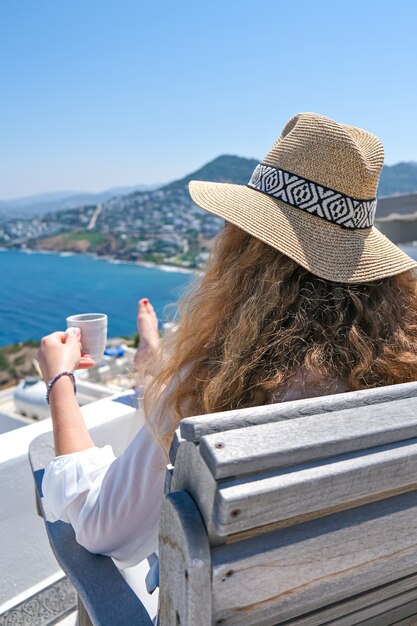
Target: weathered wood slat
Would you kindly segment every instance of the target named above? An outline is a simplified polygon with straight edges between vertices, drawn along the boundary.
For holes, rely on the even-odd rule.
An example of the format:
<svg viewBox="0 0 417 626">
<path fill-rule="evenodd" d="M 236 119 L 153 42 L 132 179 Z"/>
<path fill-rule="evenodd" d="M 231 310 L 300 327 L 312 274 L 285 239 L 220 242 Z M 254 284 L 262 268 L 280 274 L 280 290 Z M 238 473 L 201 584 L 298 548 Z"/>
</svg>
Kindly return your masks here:
<svg viewBox="0 0 417 626">
<path fill-rule="evenodd" d="M 415 616 L 417 609 L 417 597 L 415 592 L 413 600 L 407 602 L 407 597 L 411 594 L 404 594 L 402 597 L 390 599 L 382 602 L 378 605 L 358 612 L 348 620 L 343 618 L 334 622 L 331 622 L 325 626 L 391 626 L 394 624 L 407 624 L 416 626 Z M 395 606 L 398 601 L 399 605 Z M 400 618 L 400 622 L 396 621 Z M 369 614 L 369 617 L 364 617 Z M 411 619 L 415 621 L 408 621 Z"/>
<path fill-rule="evenodd" d="M 414 613 L 414 614 L 407 618 L 401 620 L 397 622 L 397 620 L 393 626 L 416 626 L 417 622 L 417 613 Z"/>
<path fill-rule="evenodd" d="M 171 491 L 171 487 L 173 474 L 174 470 L 173 466 L 170 463 L 167 467 L 165 476 L 164 489 L 164 495 L 168 495 Z"/>
<path fill-rule="evenodd" d="M 413 492 L 284 529 L 245 541 L 214 547 L 212 551 L 213 576 L 212 581 L 214 619 L 221 619 L 224 626 L 259 624 L 272 617 L 279 618 L 275 623 L 282 622 L 359 593 L 417 572 L 417 494 Z"/>
<path fill-rule="evenodd" d="M 371 449 L 369 454 L 355 453 L 334 457 L 332 461 L 311 466 L 292 467 L 290 472 L 284 470 L 274 475 L 265 477 L 261 475 L 250 481 L 242 479 L 218 483 L 216 496 L 212 510 L 212 524 L 218 536 L 225 537 L 254 528 L 278 522 L 293 523 L 306 519 L 313 514 L 320 515 L 395 495 L 399 493 L 417 488 L 417 439 L 411 439 L 409 445 L 397 444 Z"/>
<path fill-rule="evenodd" d="M 396 626 L 416 626 L 417 621 L 409 621 L 415 619 L 417 606 L 417 591 L 415 590 L 402 594 L 387 598 L 375 604 L 368 606 L 334 620 L 328 620 L 325 611 L 318 611 L 300 619 L 296 619 L 283 622 L 276 622 L 276 617 L 271 617 L 255 622 L 250 626 L 394 626 L 394 621 Z M 405 618 L 398 622 L 399 615 Z M 367 599 L 367 593 L 363 595 Z"/>
<path fill-rule="evenodd" d="M 331 456 L 382 445 L 415 437 L 417 430 L 417 399 L 413 398 L 370 407 L 364 407 L 359 411 L 349 409 L 291 420 L 260 425 L 204 436 L 200 442 L 200 452 L 215 478 L 220 479 L 267 470 L 287 467 Z"/>
<path fill-rule="evenodd" d="M 183 443 L 179 452 L 171 486 L 172 491 L 187 490 L 199 505 L 211 542 L 215 544 L 238 539 L 233 535 L 254 529 L 252 534 L 268 531 L 261 526 L 273 524 L 286 525 L 347 508 L 360 505 L 378 499 L 390 497 L 397 493 L 417 488 L 417 438 L 403 442 L 375 448 L 366 453 L 358 452 L 337 456 L 328 461 L 294 467 L 270 473 L 216 482 L 199 453 L 199 448 L 190 442 Z"/>
<path fill-rule="evenodd" d="M 181 437 L 189 441 L 199 442 L 204 435 L 276 421 L 291 419 L 328 412 L 361 407 L 415 397 L 417 396 L 417 381 L 398 385 L 392 385 L 381 388 L 370 389 L 275 404 L 192 417 L 183 419 L 180 426 Z"/>
<path fill-rule="evenodd" d="M 414 601 L 417 597 L 417 575 L 411 575 L 351 597 L 334 604 L 329 605 L 315 611 L 281 623 L 281 626 L 333 626 L 337 624 L 345 626 L 352 626 L 362 622 L 366 613 L 368 620 L 371 614 L 380 617 L 381 613 L 386 614 L 388 610 L 388 603 L 391 608 L 400 607 L 409 600 Z M 408 608 L 404 614 L 408 616 Z"/>
<path fill-rule="evenodd" d="M 211 541 L 213 541 L 215 534 L 212 527 L 212 514 L 217 484 L 206 464 L 199 453 L 199 450 L 195 443 L 184 441 L 179 448 L 171 482 L 171 492 L 182 491 L 187 491 L 194 499 L 198 506 L 201 515 L 205 523 Z"/>
<path fill-rule="evenodd" d="M 185 440 L 181 437 L 179 428 L 174 433 L 173 439 L 170 447 L 169 454 L 170 463 L 173 465 L 175 464 L 175 460 L 178 449 L 180 444 Z"/>
<path fill-rule="evenodd" d="M 166 497 L 162 504 L 160 520 L 159 548 L 161 561 L 164 565 L 160 573 L 160 626 L 212 626 L 211 599 L 211 558 L 207 535 L 199 512 L 191 497 L 186 492 L 177 492 Z"/>
</svg>

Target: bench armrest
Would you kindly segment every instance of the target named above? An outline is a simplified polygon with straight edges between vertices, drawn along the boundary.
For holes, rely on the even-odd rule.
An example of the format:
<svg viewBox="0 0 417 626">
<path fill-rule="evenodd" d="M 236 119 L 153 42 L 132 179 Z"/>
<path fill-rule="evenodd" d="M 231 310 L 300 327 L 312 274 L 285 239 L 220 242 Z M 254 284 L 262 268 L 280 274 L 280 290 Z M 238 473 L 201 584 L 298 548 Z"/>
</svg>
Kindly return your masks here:
<svg viewBox="0 0 417 626">
<path fill-rule="evenodd" d="M 77 543 L 72 525 L 60 521 L 50 522 L 46 518 L 42 500 L 42 480 L 45 467 L 54 456 L 52 433 L 46 433 L 37 438 L 30 444 L 29 457 L 35 483 L 38 512 L 43 517 L 50 545 L 60 566 L 72 583 L 89 615 L 93 626 L 114 626 L 118 624 L 141 626 L 152 626 L 152 620 L 137 596 L 126 582 L 113 562 L 111 558 L 101 555 L 92 554 Z"/>
</svg>

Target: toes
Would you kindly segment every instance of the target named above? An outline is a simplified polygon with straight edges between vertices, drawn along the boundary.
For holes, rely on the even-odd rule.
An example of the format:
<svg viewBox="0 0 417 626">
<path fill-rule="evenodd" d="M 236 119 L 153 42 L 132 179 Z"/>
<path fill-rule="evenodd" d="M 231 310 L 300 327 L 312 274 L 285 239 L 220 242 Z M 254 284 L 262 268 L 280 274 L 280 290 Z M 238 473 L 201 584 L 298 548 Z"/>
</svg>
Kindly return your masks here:
<svg viewBox="0 0 417 626">
<path fill-rule="evenodd" d="M 154 313 L 154 308 L 148 298 L 143 298 L 138 301 L 138 310 L 139 314 L 141 312 Z"/>
<path fill-rule="evenodd" d="M 142 313 L 147 311 L 147 309 L 149 301 L 147 298 L 143 298 L 138 301 L 138 313 Z"/>
</svg>

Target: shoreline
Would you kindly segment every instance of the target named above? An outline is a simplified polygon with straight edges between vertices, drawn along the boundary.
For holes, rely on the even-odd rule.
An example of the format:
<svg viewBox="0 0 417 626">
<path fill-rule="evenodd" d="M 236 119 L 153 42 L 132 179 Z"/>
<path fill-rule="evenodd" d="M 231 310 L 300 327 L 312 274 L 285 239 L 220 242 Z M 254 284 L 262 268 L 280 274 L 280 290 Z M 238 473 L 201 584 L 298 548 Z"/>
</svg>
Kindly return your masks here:
<svg viewBox="0 0 417 626">
<path fill-rule="evenodd" d="M 196 268 L 190 268 L 174 265 L 164 264 L 160 264 L 148 261 L 131 261 L 123 259 L 119 259 L 117 256 L 109 255 L 99 255 L 93 252 L 78 252 L 66 251 L 50 250 L 27 248 L 0 248 L 0 252 L 14 251 L 29 255 L 33 254 L 56 255 L 63 257 L 80 256 L 90 257 L 94 260 L 104 261 L 116 265 L 130 265 L 142 267 L 149 269 L 156 269 L 166 272 L 192 275 L 201 271 Z"/>
</svg>

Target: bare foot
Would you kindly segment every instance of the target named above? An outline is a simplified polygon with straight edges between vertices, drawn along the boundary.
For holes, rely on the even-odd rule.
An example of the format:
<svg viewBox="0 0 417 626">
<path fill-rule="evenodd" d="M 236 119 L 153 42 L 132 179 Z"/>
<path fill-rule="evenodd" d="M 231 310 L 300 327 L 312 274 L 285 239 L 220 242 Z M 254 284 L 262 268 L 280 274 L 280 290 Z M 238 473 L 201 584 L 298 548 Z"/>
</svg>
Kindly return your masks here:
<svg viewBox="0 0 417 626">
<path fill-rule="evenodd" d="M 155 349 L 159 343 L 158 318 L 152 305 L 146 297 L 138 301 L 137 326 L 140 339 L 135 358 L 135 364 L 138 365 L 142 358 L 149 355 L 149 352 Z"/>
</svg>

